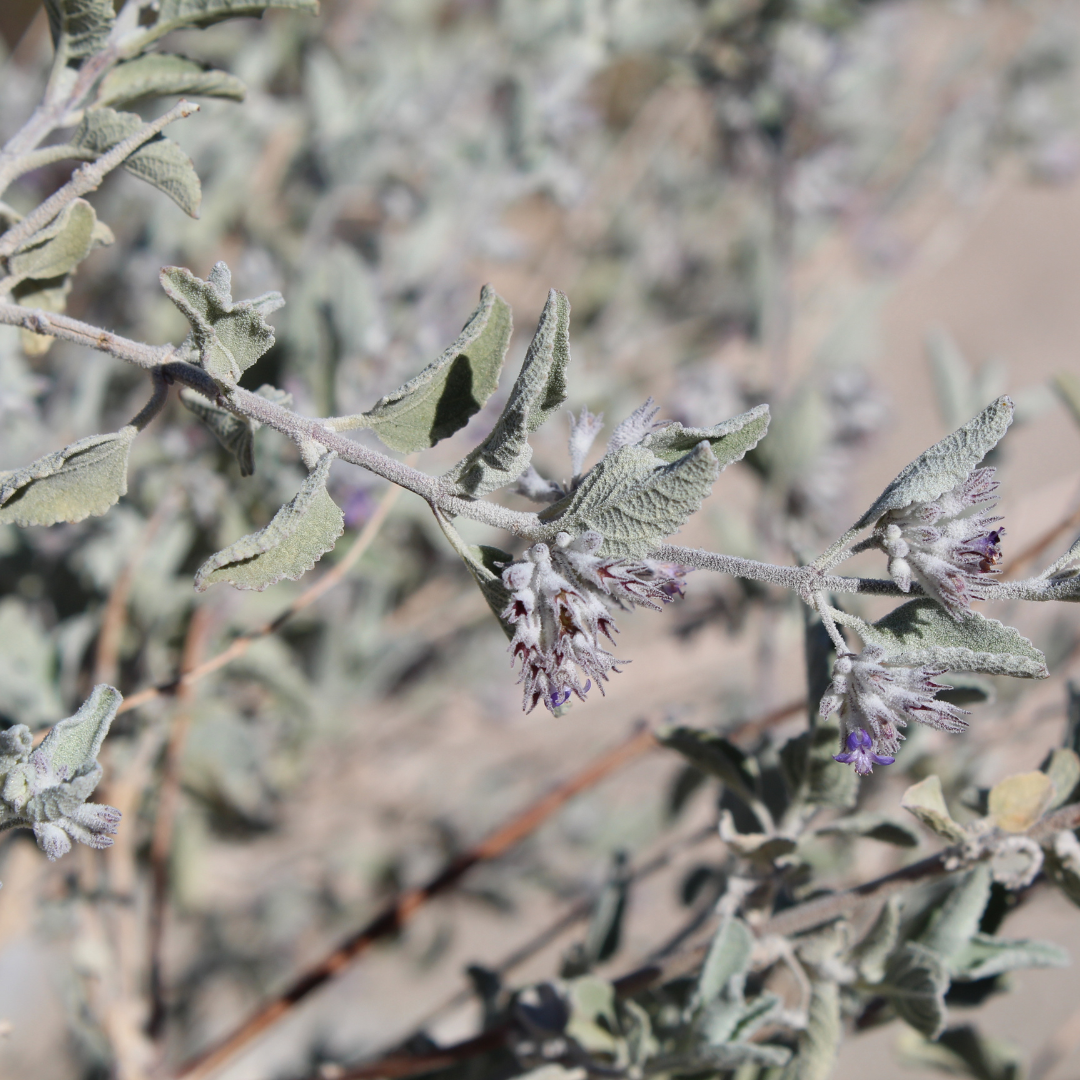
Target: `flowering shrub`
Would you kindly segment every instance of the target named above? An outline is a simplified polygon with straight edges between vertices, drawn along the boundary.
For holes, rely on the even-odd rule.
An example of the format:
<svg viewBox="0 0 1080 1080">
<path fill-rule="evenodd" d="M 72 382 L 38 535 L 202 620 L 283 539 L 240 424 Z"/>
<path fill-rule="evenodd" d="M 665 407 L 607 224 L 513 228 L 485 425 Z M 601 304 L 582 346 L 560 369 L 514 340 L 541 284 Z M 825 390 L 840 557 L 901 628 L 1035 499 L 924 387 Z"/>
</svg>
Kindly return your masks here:
<svg viewBox="0 0 1080 1080">
<path fill-rule="evenodd" d="M 1038 576 L 1002 582 L 994 468 L 983 465 L 1014 419 L 1014 402 L 1002 394 L 906 467 L 855 524 L 814 558 L 800 557 L 834 520 L 830 474 L 881 422 L 869 390 L 856 379 L 782 407 L 816 414 L 813 474 L 803 474 L 768 441 L 770 405 L 740 401 L 734 414 L 662 420 L 652 398 L 616 426 L 598 462 L 585 466 L 604 419 L 585 408 L 569 420 L 570 479 L 547 478 L 534 464 L 531 437 L 564 410 L 571 372 L 569 299 L 552 288 L 527 353 L 496 417 L 486 411 L 497 395 L 512 333 L 511 306 L 488 285 L 456 341 L 396 389 L 356 412 L 300 407 L 285 386 L 244 386 L 256 364 L 267 366 L 278 335 L 269 318 L 287 301 L 277 290 L 234 300 L 231 269 L 220 260 L 204 279 L 178 265 L 159 269 L 160 289 L 189 327 L 182 340 L 152 346 L 64 314 L 73 274 L 113 234 L 86 197 L 121 167 L 195 213 L 202 191 L 193 164 L 163 130 L 198 111 L 186 96 L 242 97 L 234 77 L 156 48 L 164 34 L 274 7 L 312 11 L 313 0 L 127 2 L 116 12 L 111 0 L 48 0 L 56 59 L 42 104 L 0 153 L 0 193 L 30 171 L 68 159 L 82 162 L 65 183 L 23 214 L 2 203 L 0 323 L 26 331 L 25 349 L 42 356 L 56 338 L 120 359 L 149 384 L 145 404 L 119 429 L 79 439 L 0 476 L 0 523 L 25 529 L 78 523 L 108 514 L 127 494 L 132 448 L 175 397 L 234 460 L 237 488 L 261 482 L 265 429 L 281 434 L 304 469 L 287 493 L 261 489 L 278 507 L 259 528 L 213 549 L 196 568 L 181 604 L 217 584 L 255 592 L 303 577 L 334 549 L 365 492 L 335 498 L 330 467 L 342 461 L 418 496 L 506 634 L 527 714 L 540 705 L 558 717 L 619 673 L 613 611 L 663 608 L 710 572 L 787 592 L 805 607 L 810 708 L 807 730 L 777 746 L 766 739 L 745 750 L 714 731 L 671 725 L 656 737 L 686 761 L 692 785 L 710 776 L 723 786 L 714 832 L 724 844 L 724 862 L 704 875 L 713 887 L 707 940 L 612 981 L 591 970 L 613 953 L 628 878 L 615 876 L 580 952 L 550 982 L 487 995 L 482 1076 L 511 1076 L 535 1069 L 633 1077 L 664 1075 L 812 1078 L 828 1075 L 847 1019 L 861 1026 L 899 1017 L 925 1040 L 939 1040 L 975 1076 L 982 1053 L 947 1027 L 950 987 L 983 983 L 1013 969 L 1065 964 L 1068 957 L 1053 943 L 997 938 L 990 905 L 992 892 L 1026 890 L 1039 875 L 1080 904 L 1080 736 L 1077 724 L 1041 770 L 1006 779 L 984 794 L 967 824 L 954 820 L 935 775 L 909 788 L 901 804 L 945 844 L 936 856 L 849 891 L 820 895 L 812 849 L 824 837 L 870 837 L 908 848 L 921 842 L 908 823 L 856 811 L 861 779 L 898 761 L 910 721 L 961 736 L 969 714 L 946 695 L 962 687 L 934 681 L 950 672 L 1041 680 L 1047 660 L 1020 632 L 974 610 L 980 600 L 1080 601 L 1080 540 Z M 72 840 L 101 849 L 130 824 L 114 807 L 87 801 L 104 775 L 97 755 L 123 701 L 120 692 L 101 680 L 74 716 L 54 724 L 35 750 L 29 726 L 16 723 L 0 734 L 0 828 L 29 828 L 50 861 L 69 853 Z M 795 559 L 771 562 L 672 544 L 728 467 L 747 458 L 781 497 Z M 443 444 L 471 423 L 487 422 L 472 448 L 438 476 L 400 458 Z M 729 108 L 730 139 L 746 153 L 763 152 L 775 117 L 742 122 Z M 887 555 L 888 580 L 838 574 L 840 563 L 870 549 Z M 520 554 L 466 543 L 462 521 L 498 529 Z M 877 621 L 864 620 L 845 599 L 862 595 L 892 598 L 898 605 Z M 942 887 L 902 914 L 898 886 L 933 879 Z M 180 95 L 180 103 L 150 121 L 128 108 L 145 98 Z M 886 901 L 856 940 L 853 915 L 872 896 Z M 792 77 L 782 102 L 796 116 L 806 89 Z M 488 498 L 497 492 L 533 501 L 535 512 Z M 777 971 L 787 968 L 799 993 L 784 997 Z M 346 432 L 372 432 L 386 450 Z"/>
</svg>

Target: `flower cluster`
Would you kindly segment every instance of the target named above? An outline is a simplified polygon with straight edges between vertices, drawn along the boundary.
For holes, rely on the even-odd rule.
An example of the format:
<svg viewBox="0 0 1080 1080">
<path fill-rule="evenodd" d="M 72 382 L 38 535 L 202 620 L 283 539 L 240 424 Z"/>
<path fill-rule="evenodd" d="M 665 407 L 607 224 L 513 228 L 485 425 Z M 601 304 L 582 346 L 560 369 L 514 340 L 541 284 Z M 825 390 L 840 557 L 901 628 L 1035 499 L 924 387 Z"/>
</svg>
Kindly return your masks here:
<svg viewBox="0 0 1080 1080">
<path fill-rule="evenodd" d="M 931 502 L 917 502 L 901 510 L 888 511 L 875 528 L 875 542 L 889 557 L 889 574 L 904 592 L 908 592 L 913 578 L 958 621 L 970 607 L 970 600 L 985 597 L 986 576 L 999 573 L 999 541 L 1005 530 L 989 528 L 1001 518 L 990 516 L 997 487 L 993 467 L 974 470 L 962 483 Z"/>
<path fill-rule="evenodd" d="M 0 793 L 0 828 L 31 827 L 39 846 L 52 861 L 69 851 L 73 839 L 94 848 L 111 846 L 120 818 L 120 812 L 111 806 L 85 803 L 102 777 L 102 768 L 96 761 L 86 768 L 73 769 L 69 766 L 54 764 L 41 748 L 31 753 L 33 742 L 31 733 L 27 725 L 17 725 L 0 733 L 0 776 L 4 782 Z"/>
<path fill-rule="evenodd" d="M 589 531 L 574 539 L 566 531 L 558 534 L 553 545 L 537 543 L 503 571 L 502 582 L 512 596 L 501 617 L 515 628 L 510 647 L 515 662 L 520 657 L 522 667 L 519 682 L 524 684 L 524 710 L 529 713 L 542 700 L 551 712 L 565 704 L 573 693 L 583 701 L 594 680 L 601 691 L 610 671 L 619 671 L 616 659 L 600 645 L 600 634 L 612 641 L 614 626 L 608 604 L 627 609 L 640 604 L 657 610 L 675 594 L 681 595 L 683 567 L 646 560 L 630 561 L 596 555 L 604 540 L 598 532 Z M 586 676 L 584 686 L 579 679 L 578 668 Z"/>
<path fill-rule="evenodd" d="M 838 657 L 833 668 L 833 680 L 821 700 L 820 713 L 824 718 L 834 711 L 840 712 L 841 751 L 834 760 L 853 765 L 859 775 L 869 775 L 874 764 L 892 764 L 903 736 L 899 729 L 914 721 L 952 733 L 965 730 L 964 710 L 935 698 L 937 692 L 948 687 L 932 681 L 944 671 L 928 667 L 912 668 L 888 664 L 883 648 L 869 644 L 860 655 L 845 654 Z"/>
</svg>

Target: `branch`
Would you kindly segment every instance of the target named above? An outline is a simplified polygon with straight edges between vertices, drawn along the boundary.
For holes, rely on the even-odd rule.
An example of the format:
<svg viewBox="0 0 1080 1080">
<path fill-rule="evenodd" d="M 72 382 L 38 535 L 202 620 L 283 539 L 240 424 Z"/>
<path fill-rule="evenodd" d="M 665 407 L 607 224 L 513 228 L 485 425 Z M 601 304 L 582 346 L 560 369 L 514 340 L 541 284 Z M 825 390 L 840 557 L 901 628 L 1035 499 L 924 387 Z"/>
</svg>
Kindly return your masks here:
<svg viewBox="0 0 1080 1080">
<path fill-rule="evenodd" d="M 62 339 L 106 353 L 145 369 L 160 369 L 175 352 L 172 345 L 151 346 L 128 339 L 64 315 L 0 301 L 0 323 L 17 326 L 38 333 Z"/>
<path fill-rule="evenodd" d="M 66 143 L 62 143 L 32 151 L 22 156 L 14 165 L 9 174 L 12 181 L 34 170 L 56 162 L 72 159 L 92 161 L 99 157 L 96 151 Z"/>
<path fill-rule="evenodd" d="M 316 989 L 326 983 L 379 940 L 398 931 L 430 899 L 451 888 L 473 867 L 501 856 L 544 824 L 575 795 L 594 786 L 613 772 L 658 746 L 651 730 L 639 730 L 618 746 L 596 758 L 575 775 L 562 783 L 472 848 L 456 858 L 442 871 L 422 886 L 405 891 L 396 898 L 368 924 L 344 940 L 336 949 L 293 982 L 285 991 L 262 1007 L 236 1030 L 217 1044 L 180 1068 L 176 1074 L 177 1080 L 195 1080 L 206 1076 L 270 1027 Z"/>
<path fill-rule="evenodd" d="M 107 174 L 174 120 L 186 117 L 200 108 L 197 104 L 181 100 L 178 104 L 156 120 L 147 124 L 100 156 L 96 161 L 79 167 L 68 182 L 42 203 L 32 212 L 0 236 L 0 257 L 6 258 L 15 252 L 40 229 L 54 219 L 65 205 L 80 196 L 97 189 Z"/>
</svg>

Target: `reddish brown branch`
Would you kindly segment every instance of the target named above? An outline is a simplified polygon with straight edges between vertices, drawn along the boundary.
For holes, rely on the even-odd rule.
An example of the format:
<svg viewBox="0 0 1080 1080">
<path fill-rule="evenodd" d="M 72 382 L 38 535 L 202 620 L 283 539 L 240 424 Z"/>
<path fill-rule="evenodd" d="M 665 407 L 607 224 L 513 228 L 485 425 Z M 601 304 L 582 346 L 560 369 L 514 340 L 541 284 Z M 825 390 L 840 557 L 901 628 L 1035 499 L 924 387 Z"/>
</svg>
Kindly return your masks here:
<svg viewBox="0 0 1080 1080">
<path fill-rule="evenodd" d="M 456 858 L 441 872 L 424 885 L 402 893 L 365 926 L 347 938 L 327 956 L 294 981 L 285 991 L 262 1007 L 236 1030 L 208 1050 L 181 1066 L 175 1076 L 189 1080 L 205 1077 L 279 1020 L 297 1004 L 368 950 L 372 944 L 402 928 L 428 900 L 454 886 L 467 871 L 478 864 L 501 856 L 545 823 L 572 798 L 658 745 L 651 730 L 638 730 L 620 745 L 596 758 L 574 776 L 562 783 L 471 849 Z"/>
</svg>

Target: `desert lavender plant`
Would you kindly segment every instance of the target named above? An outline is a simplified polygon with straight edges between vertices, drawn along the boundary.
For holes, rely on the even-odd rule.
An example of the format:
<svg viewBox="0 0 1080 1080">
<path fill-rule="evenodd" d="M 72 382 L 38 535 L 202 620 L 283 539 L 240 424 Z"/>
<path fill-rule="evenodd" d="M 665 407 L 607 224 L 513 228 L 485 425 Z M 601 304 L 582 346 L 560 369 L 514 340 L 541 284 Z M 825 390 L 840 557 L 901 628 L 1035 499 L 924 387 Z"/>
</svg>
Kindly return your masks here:
<svg viewBox="0 0 1080 1080">
<path fill-rule="evenodd" d="M 945 993 L 950 983 L 987 979 L 1015 967 L 1064 963 L 1063 953 L 1047 943 L 1003 941 L 980 929 L 992 885 L 1021 889 L 1041 870 L 1080 903 L 1075 794 L 1080 774 L 1075 744 L 1056 751 L 1043 771 L 1005 780 L 989 793 L 984 815 L 966 827 L 952 820 L 935 777 L 909 789 L 903 804 L 950 846 L 902 880 L 956 874 L 952 890 L 927 902 L 934 917 L 904 919 L 891 899 L 859 942 L 848 942 L 846 919 L 860 899 L 892 891 L 891 880 L 777 911 L 778 899 L 800 900 L 814 871 L 801 852 L 814 835 L 870 835 L 909 847 L 919 840 L 905 825 L 853 814 L 859 778 L 894 762 L 910 720 L 959 734 L 966 722 L 935 679 L 949 670 L 1043 679 L 1046 660 L 1018 631 L 971 610 L 974 600 L 1080 600 L 1080 541 L 1037 578 L 996 582 L 1002 530 L 990 513 L 994 471 L 979 465 L 1013 420 L 1013 404 L 1004 396 L 907 466 L 851 529 L 807 565 L 777 565 L 669 544 L 725 469 L 760 443 L 770 422 L 765 404 L 706 428 L 658 422 L 651 400 L 616 427 L 601 460 L 587 472 L 583 463 L 603 420 L 585 410 L 570 422 L 570 481 L 547 480 L 533 467 L 529 435 L 558 415 L 567 397 L 570 304 L 552 289 L 518 377 L 491 432 L 448 472 L 435 477 L 343 436 L 367 428 L 398 454 L 425 450 L 463 428 L 496 391 L 512 330 L 510 307 L 488 286 L 457 340 L 413 379 L 355 416 L 307 417 L 291 409 L 289 395 L 270 385 L 252 393 L 237 382 L 275 342 L 268 316 L 285 301 L 277 293 L 234 301 L 228 267 L 219 261 L 205 281 L 179 266 L 161 269 L 161 287 L 190 323 L 190 334 L 179 344 L 151 347 L 61 314 L 72 274 L 94 246 L 111 238 L 84 197 L 121 165 L 194 211 L 200 183 L 188 159 L 160 132 L 197 109 L 184 101 L 151 123 L 115 107 L 162 93 L 238 96 L 231 77 L 150 48 L 169 30 L 272 7 L 314 8 L 311 0 L 127 3 L 114 15 L 112 0 L 48 0 L 57 58 L 42 105 L 0 153 L 0 193 L 26 171 L 67 158 L 84 161 L 67 183 L 24 216 L 4 205 L 0 322 L 88 346 L 145 370 L 151 385 L 148 404 L 121 430 L 81 440 L 0 477 L 0 523 L 45 526 L 104 514 L 126 493 L 129 449 L 179 385 L 180 399 L 238 459 L 243 477 L 256 470 L 253 429 L 268 426 L 295 442 L 309 474 L 267 526 L 212 555 L 194 575 L 198 591 L 220 583 L 257 591 L 310 570 L 343 532 L 343 515 L 326 490 L 330 464 L 340 458 L 424 498 L 507 633 L 527 712 L 541 704 L 555 715 L 618 672 L 618 660 L 600 640 L 613 636 L 613 608 L 660 607 L 682 591 L 687 569 L 709 570 L 791 589 L 808 608 L 811 626 L 836 652 L 830 675 L 824 649 L 810 666 L 821 715 L 777 753 L 748 756 L 717 736 L 680 727 L 662 733 L 662 741 L 723 783 L 745 820 L 724 812 L 719 825 L 728 850 L 717 930 L 692 982 L 661 967 L 620 989 L 589 974 L 521 992 L 505 1001 L 501 1021 L 519 1064 L 599 1067 L 621 1075 L 734 1072 L 743 1078 L 784 1065 L 793 1077 L 825 1076 L 837 1046 L 842 1015 L 898 1015 L 931 1040 L 946 1030 Z M 99 685 L 75 717 L 57 724 L 37 749 L 23 726 L 3 733 L 0 827 L 29 826 L 50 859 L 69 851 L 71 840 L 105 847 L 119 824 L 117 811 L 85 802 L 102 775 L 96 758 L 121 696 Z M 527 545 L 521 556 L 464 543 L 454 519 L 493 525 Z M 872 624 L 843 609 L 838 597 L 860 593 L 911 598 Z M 838 576 L 834 569 L 851 554 L 873 548 L 887 555 L 888 580 Z M 776 965 L 790 965 L 804 993 L 794 1004 L 761 987 Z M 544 505 L 539 512 L 516 511 L 486 498 L 509 488 Z M 810 828 L 822 808 L 840 812 L 835 821 Z M 860 653 L 850 648 L 845 629 L 863 641 Z M 638 1001 L 633 994 L 656 982 L 660 988 Z M 41 145 L 60 130 L 69 141 Z"/>
</svg>

